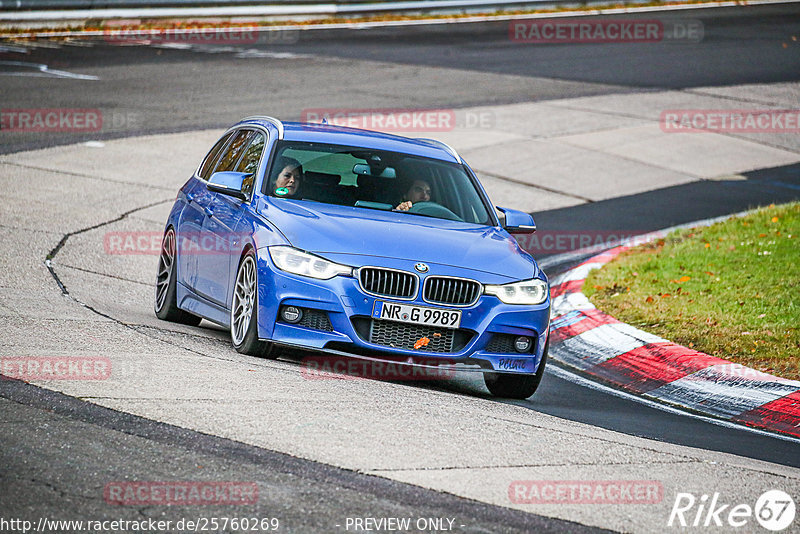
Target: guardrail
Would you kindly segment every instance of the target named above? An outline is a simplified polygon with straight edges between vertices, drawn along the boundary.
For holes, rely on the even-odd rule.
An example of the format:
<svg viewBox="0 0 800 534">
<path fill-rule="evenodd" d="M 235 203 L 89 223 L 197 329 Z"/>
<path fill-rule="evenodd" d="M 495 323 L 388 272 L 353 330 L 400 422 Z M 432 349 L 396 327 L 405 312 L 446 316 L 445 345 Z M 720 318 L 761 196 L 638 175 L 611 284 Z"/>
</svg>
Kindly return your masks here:
<svg viewBox="0 0 800 534">
<path fill-rule="evenodd" d="M 120 7 L 81 9 L 19 10 L 8 11 L 0 8 L 0 21 L 15 22 L 133 18 L 198 17 L 271 17 L 302 16 L 336 16 L 369 13 L 412 12 L 432 13 L 459 10 L 497 10 L 518 7 L 564 4 L 583 5 L 593 3 L 606 3 L 610 0 L 425 0 L 374 2 L 327 3 L 285 2 L 281 4 L 233 5 L 221 5 L 216 1 L 214 6 L 197 6 L 197 0 L 168 0 L 172 2 L 184 2 L 183 7 L 151 7 L 151 0 L 112 0 L 119 2 Z M 10 0 L 0 0 L 0 4 L 8 4 Z M 74 2 L 83 0 L 62 0 L 66 2 Z M 60 0 L 46 0 L 51 3 Z M 139 7 L 130 7 L 136 3 Z"/>
<path fill-rule="evenodd" d="M 357 0 L 338 0 L 334 3 L 314 3 L 315 0 L 291 0 L 269 4 L 255 3 L 239 0 L 0 0 L 0 20 L 54 20 L 72 18 L 101 18 L 134 17 L 146 12 L 155 17 L 167 17 L 184 15 L 197 16 L 275 16 L 298 15 L 332 15 L 410 11 L 430 12 L 440 10 L 465 9 L 493 9 L 548 4 L 582 4 L 597 3 L 596 0 L 408 0 L 378 2 Z"/>
<path fill-rule="evenodd" d="M 172 7 L 192 7 L 225 6 L 262 5 L 266 2 L 255 0 L 0 0 L 0 10 L 47 10 L 70 9 L 98 9 L 123 8 Z M 271 0 L 270 4 L 309 4 L 318 3 L 318 0 Z M 365 2 L 371 0 L 337 0 L 336 3 L 344 4 Z M 386 0 L 390 3 L 395 0 Z"/>
<path fill-rule="evenodd" d="M 338 0 L 321 5 L 317 0 L 275 0 L 268 2 L 253 0 L 0 0 L 0 11 L 27 11 L 89 9 L 95 10 L 106 9 L 135 8 L 158 8 L 179 7 L 183 8 L 202 7 L 245 7 L 250 6 L 273 7 L 279 9 L 290 9 L 294 6 L 306 6 L 310 5 L 325 6 L 329 8 L 333 6 L 358 8 L 358 5 L 383 6 L 383 10 L 400 9 L 407 9 L 393 5 L 408 4 L 422 5 L 442 3 L 436 0 L 423 0 L 412 2 L 401 0 L 388 0 L 384 2 L 375 2 L 371 0 Z M 493 2 L 478 1 L 469 3 L 473 5 L 489 4 Z M 536 2 L 515 0 L 517 4 L 535 3 Z"/>
</svg>

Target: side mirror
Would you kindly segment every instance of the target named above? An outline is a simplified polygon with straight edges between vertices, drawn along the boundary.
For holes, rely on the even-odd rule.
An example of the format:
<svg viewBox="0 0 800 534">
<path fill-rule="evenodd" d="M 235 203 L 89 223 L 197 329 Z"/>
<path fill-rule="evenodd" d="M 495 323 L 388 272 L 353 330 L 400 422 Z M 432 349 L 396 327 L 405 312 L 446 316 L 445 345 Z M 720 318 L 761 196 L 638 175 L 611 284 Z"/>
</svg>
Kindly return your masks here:
<svg viewBox="0 0 800 534">
<path fill-rule="evenodd" d="M 250 173 L 246 173 L 227 171 L 222 172 L 215 172 L 210 178 L 206 186 L 208 190 L 230 196 L 242 200 L 246 200 L 247 196 L 243 191 L 244 180 L 253 175 Z"/>
<path fill-rule="evenodd" d="M 532 216 L 530 214 L 520 211 L 497 206 L 496 209 L 503 213 L 505 217 L 505 221 L 502 225 L 506 231 L 512 234 L 525 234 L 534 233 L 536 230 L 536 226 Z"/>
</svg>

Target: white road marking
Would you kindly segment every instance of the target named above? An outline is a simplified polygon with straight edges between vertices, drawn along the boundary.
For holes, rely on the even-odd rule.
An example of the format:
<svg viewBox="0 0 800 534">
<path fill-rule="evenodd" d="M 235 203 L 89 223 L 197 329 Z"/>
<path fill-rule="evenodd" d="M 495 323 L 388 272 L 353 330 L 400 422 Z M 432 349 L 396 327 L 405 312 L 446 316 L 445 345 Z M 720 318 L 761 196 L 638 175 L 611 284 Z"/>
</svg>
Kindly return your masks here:
<svg viewBox="0 0 800 534">
<path fill-rule="evenodd" d="M 193 48 L 193 45 L 186 43 L 170 43 L 172 42 L 152 44 L 154 43 L 149 40 L 145 40 L 140 43 L 136 44 L 148 45 L 156 48 L 167 49 L 188 50 Z"/>
<path fill-rule="evenodd" d="M 0 61 L 0 66 L 19 67 L 25 69 L 32 69 L 29 71 L 6 71 L 0 70 L 0 75 L 30 77 L 47 77 L 64 78 L 86 80 L 100 80 L 97 76 L 72 73 L 67 71 L 51 69 L 45 64 L 41 64 L 28 62 L 14 61 Z"/>
<path fill-rule="evenodd" d="M 257 58 L 287 59 L 292 59 L 307 58 L 312 56 L 304 54 L 299 54 L 284 52 L 272 52 L 255 49 L 247 49 L 236 54 L 235 57 L 244 59 Z"/>
<path fill-rule="evenodd" d="M 28 48 L 20 46 L 6 45 L 0 45 L 0 52 L 9 53 L 19 53 L 24 54 L 29 52 Z"/>
</svg>

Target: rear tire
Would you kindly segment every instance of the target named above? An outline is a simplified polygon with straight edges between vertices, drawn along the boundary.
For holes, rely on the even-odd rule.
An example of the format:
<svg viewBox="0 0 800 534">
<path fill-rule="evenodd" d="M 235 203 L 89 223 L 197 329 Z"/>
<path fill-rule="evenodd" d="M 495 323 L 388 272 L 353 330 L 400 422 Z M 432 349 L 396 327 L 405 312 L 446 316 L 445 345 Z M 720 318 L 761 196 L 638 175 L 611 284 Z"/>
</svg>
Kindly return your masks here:
<svg viewBox="0 0 800 534">
<path fill-rule="evenodd" d="M 238 269 L 232 297 L 230 317 L 230 329 L 233 346 L 239 353 L 266 358 L 274 359 L 278 357 L 278 352 L 272 343 L 258 340 L 258 292 L 257 267 L 255 255 L 251 249 L 244 256 Z"/>
<path fill-rule="evenodd" d="M 165 233 L 163 238 L 157 273 L 154 307 L 155 314 L 159 319 L 194 326 L 198 326 L 202 318 L 179 308 L 176 301 L 176 278 L 177 252 L 175 231 L 171 226 Z"/>
<path fill-rule="evenodd" d="M 516 399 L 526 399 L 533 395 L 538 388 L 544 373 L 549 350 L 549 338 L 548 338 L 540 364 L 535 374 L 508 374 L 489 372 L 484 374 L 484 381 L 491 394 L 497 397 Z"/>
</svg>

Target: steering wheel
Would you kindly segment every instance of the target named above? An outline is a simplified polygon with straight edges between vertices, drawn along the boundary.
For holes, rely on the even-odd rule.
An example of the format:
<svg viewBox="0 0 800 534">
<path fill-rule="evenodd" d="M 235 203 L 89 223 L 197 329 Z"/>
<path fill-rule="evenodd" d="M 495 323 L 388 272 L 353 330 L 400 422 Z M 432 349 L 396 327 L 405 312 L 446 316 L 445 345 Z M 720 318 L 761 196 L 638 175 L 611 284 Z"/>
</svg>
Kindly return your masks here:
<svg viewBox="0 0 800 534">
<path fill-rule="evenodd" d="M 429 201 L 415 202 L 408 211 L 410 213 L 415 213 L 428 216 L 457 221 L 464 221 L 459 217 L 447 208 L 435 202 Z"/>
</svg>

